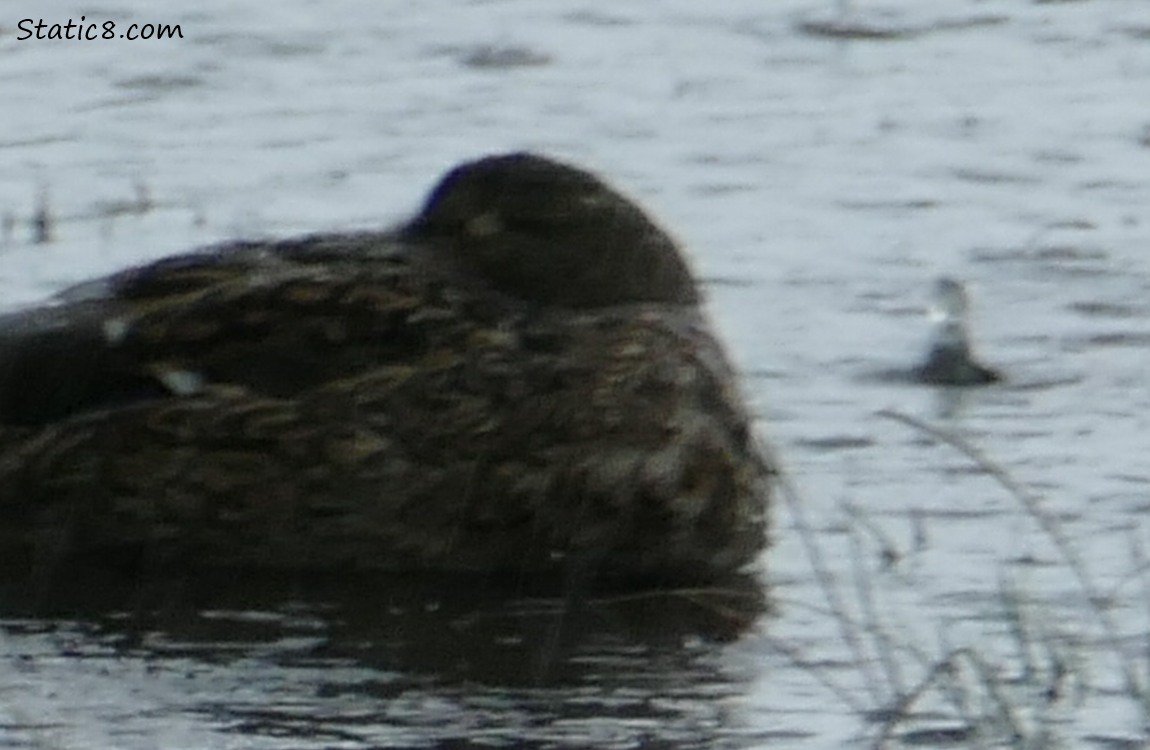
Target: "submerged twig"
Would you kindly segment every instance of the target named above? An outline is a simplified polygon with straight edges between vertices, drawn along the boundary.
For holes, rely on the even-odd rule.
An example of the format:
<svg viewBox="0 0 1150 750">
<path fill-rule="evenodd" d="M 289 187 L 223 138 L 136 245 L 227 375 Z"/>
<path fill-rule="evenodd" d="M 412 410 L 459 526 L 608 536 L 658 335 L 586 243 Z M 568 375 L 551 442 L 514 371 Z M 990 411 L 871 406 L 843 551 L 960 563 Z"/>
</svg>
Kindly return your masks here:
<svg viewBox="0 0 1150 750">
<path fill-rule="evenodd" d="M 1146 705 L 1146 696 L 1132 664 L 1136 663 L 1122 646 L 1118 624 L 1106 605 L 1106 600 L 1088 572 L 1087 566 L 1057 517 L 1042 507 L 1042 497 L 1029 491 L 1013 479 L 1005 469 L 968 441 L 948 430 L 935 426 L 903 413 L 890 409 L 878 411 L 878 415 L 910 426 L 958 450 L 1007 490 L 1036 521 L 1055 547 L 1074 576 L 1104 634 L 1108 645 L 1118 658 L 1127 690 L 1132 695 L 1137 696 Z"/>
<path fill-rule="evenodd" d="M 858 634 L 860 628 L 849 613 L 831 572 L 822 554 L 802 505 L 800 494 L 784 470 L 779 468 L 777 478 L 786 506 L 794 521 L 816 579 L 828 606 L 838 623 L 842 638 L 847 645 L 856 664 L 865 672 L 864 682 L 874 704 L 883 703 L 883 697 L 878 694 L 877 681 Z"/>
</svg>

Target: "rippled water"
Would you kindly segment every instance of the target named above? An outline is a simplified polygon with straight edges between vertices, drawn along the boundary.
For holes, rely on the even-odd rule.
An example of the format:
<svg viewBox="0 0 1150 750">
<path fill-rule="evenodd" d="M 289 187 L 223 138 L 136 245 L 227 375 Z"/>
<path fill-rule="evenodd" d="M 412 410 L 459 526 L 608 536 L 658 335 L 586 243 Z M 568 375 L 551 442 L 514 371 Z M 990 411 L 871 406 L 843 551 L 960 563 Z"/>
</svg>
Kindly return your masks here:
<svg viewBox="0 0 1150 750">
<path fill-rule="evenodd" d="M 878 411 L 888 409 L 945 426 L 1000 464 L 1065 527 L 1125 637 L 1146 633 L 1146 596 L 1135 577 L 1150 504 L 1150 384 L 1145 375 L 1150 333 L 1150 108 L 1150 6 L 1141 0 L 873 2 L 794 0 L 602 4 L 511 0 L 368 3 L 288 0 L 271 7 L 214 0 L 165 8 L 138 0 L 77 5 L 51 0 L 33 11 L 50 22 L 72 18 L 181 24 L 182 41 L 17 41 L 18 10 L 0 16 L 0 305 L 15 306 L 116 266 L 224 238 L 389 224 L 412 209 L 441 171 L 465 157 L 531 147 L 591 167 L 642 201 L 682 239 L 708 285 L 713 313 L 740 364 L 767 433 L 800 489 L 805 520 L 864 635 L 862 659 L 853 656 L 819 586 L 795 516 L 779 505 L 775 547 L 764 559 L 772 606 L 750 624 L 729 603 L 685 597 L 635 604 L 495 601 L 462 584 L 431 603 L 395 591 L 294 580 L 123 592 L 109 583 L 59 611 L 8 590 L 0 630 L 0 746 L 81 748 L 595 746 L 613 747 L 832 746 L 876 735 L 895 686 L 911 692 L 944 652 L 968 645 L 1010 684 L 1027 683 L 1007 610 L 1020 600 L 1075 688 L 1019 718 L 1048 724 L 1073 744 L 1136 747 L 1147 731 L 1075 580 L 1033 514 L 962 455 Z M 982 356 L 1010 374 L 1010 383 L 960 397 L 893 382 L 882 373 L 915 362 L 929 332 L 921 313 L 932 280 L 943 273 L 969 282 Z M 916 722 L 898 726 L 908 744 L 937 746 L 970 739 L 943 705 L 922 700 Z M 36 207 L 46 206 L 53 242 L 31 243 Z"/>
</svg>

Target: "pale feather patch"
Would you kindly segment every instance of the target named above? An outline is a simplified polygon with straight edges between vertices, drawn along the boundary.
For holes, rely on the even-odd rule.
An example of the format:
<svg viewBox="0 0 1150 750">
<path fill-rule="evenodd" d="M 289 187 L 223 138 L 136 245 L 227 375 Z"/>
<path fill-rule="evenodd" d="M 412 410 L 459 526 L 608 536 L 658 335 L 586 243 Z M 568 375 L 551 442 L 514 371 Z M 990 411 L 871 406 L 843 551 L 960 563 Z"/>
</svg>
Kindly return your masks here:
<svg viewBox="0 0 1150 750">
<path fill-rule="evenodd" d="M 194 371 L 178 369 L 165 369 L 156 371 L 155 376 L 173 395 L 182 396 L 194 395 L 203 391 L 205 385 L 203 375 Z"/>
<path fill-rule="evenodd" d="M 126 339 L 131 327 L 131 323 L 128 319 L 122 318 L 112 318 L 105 321 L 102 326 L 105 339 L 111 345 L 116 346 L 120 344 Z"/>
<path fill-rule="evenodd" d="M 478 215 L 466 222 L 466 232 L 473 237 L 478 238 L 490 237 L 503 231 L 503 224 L 497 212 L 490 211 Z"/>
</svg>

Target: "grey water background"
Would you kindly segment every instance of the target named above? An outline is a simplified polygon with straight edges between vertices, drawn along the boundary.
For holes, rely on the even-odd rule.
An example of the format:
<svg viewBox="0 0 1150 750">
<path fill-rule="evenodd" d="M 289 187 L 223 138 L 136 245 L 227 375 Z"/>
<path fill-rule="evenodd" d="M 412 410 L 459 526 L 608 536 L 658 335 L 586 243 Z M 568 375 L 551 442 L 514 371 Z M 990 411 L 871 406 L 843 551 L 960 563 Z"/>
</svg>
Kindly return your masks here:
<svg viewBox="0 0 1150 750">
<path fill-rule="evenodd" d="M 457 161 L 507 149 L 534 149 L 592 168 L 644 204 L 680 238 L 707 287 L 711 312 L 741 369 L 765 434 L 802 494 L 804 512 L 854 613 L 873 596 L 886 634 L 900 645 L 907 685 L 943 650 L 966 644 L 1008 673 L 1014 662 L 1001 602 L 1004 579 L 1024 593 L 1047 628 L 1078 649 L 1081 689 L 1045 715 L 1074 746 L 1139 747 L 1146 737 L 1076 583 L 1030 514 L 966 458 L 879 412 L 888 408 L 946 427 L 992 457 L 1064 524 L 1132 645 L 1147 631 L 1147 598 L 1136 576 L 1150 508 L 1150 381 L 1145 377 L 1150 334 L 1150 5 L 1143 0 L 949 0 L 589 3 L 578 0 L 201 2 L 163 5 L 138 0 L 11 2 L 0 13 L 0 307 L 19 307 L 96 273 L 220 239 L 387 225 L 413 211 L 436 178 Z M 122 601 L 96 590 L 83 614 L 51 617 L 0 609 L 0 746 L 93 748 L 630 747 L 834 747 L 859 743 L 873 725 L 843 698 L 879 710 L 871 667 L 854 663 L 821 594 L 793 515 L 779 505 L 774 539 L 758 574 L 769 583 L 770 609 L 743 632 L 718 638 L 613 614 L 570 622 L 544 602 L 488 613 L 462 588 L 413 610 L 387 593 L 239 583 L 211 607 L 162 608 L 141 622 Z M 980 354 L 1010 375 L 1010 383 L 958 397 L 883 377 L 921 356 L 929 331 L 923 312 L 931 282 L 944 273 L 969 283 Z M 17 23 L 26 16 L 60 23 L 83 15 L 96 22 L 181 24 L 183 40 L 17 41 Z M 53 242 L 31 243 L 31 219 L 42 200 L 51 212 Z"/>
</svg>

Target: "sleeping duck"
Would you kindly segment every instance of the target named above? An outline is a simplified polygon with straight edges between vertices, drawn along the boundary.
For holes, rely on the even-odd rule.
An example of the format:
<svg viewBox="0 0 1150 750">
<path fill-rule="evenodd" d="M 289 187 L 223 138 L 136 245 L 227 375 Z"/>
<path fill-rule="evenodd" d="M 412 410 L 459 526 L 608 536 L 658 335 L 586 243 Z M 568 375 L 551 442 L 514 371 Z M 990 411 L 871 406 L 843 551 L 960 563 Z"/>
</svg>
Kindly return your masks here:
<svg viewBox="0 0 1150 750">
<path fill-rule="evenodd" d="M 967 326 L 968 297 L 964 286 L 956 280 L 944 277 L 936 281 L 930 314 L 936 323 L 936 329 L 926 360 L 916 369 L 916 378 L 923 382 L 931 385 L 971 386 L 991 384 L 1003 380 L 1001 373 L 980 363 L 973 354 Z"/>
<path fill-rule="evenodd" d="M 78 558 L 186 567 L 464 572 L 543 580 L 572 574 L 624 583 L 704 581 L 738 570 L 765 547 L 771 466 L 761 452 L 731 367 L 700 306 L 700 291 L 676 244 L 642 210 L 588 172 L 539 156 L 519 153 L 466 162 L 443 177 L 413 220 L 388 231 L 232 242 L 153 262 L 71 288 L 40 307 L 0 317 L 0 550 L 33 564 Z"/>
</svg>

